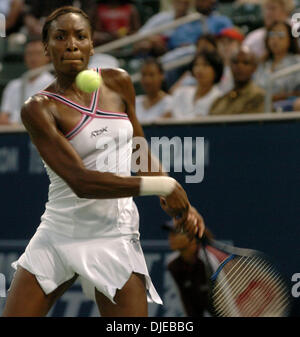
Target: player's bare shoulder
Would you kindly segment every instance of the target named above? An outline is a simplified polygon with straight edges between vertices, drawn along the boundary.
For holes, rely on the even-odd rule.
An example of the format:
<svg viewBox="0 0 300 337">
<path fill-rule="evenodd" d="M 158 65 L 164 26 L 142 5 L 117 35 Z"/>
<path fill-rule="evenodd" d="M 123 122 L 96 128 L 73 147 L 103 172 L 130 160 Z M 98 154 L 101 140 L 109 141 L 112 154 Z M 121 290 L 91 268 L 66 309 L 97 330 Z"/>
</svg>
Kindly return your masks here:
<svg viewBox="0 0 300 337">
<path fill-rule="evenodd" d="M 28 131 L 33 129 L 36 127 L 42 127 L 43 124 L 51 123 L 55 123 L 55 118 L 54 116 L 56 109 L 55 103 L 47 97 L 43 95 L 36 94 L 25 101 L 22 107 L 21 112 L 21 118 L 24 125 Z"/>
<path fill-rule="evenodd" d="M 102 69 L 101 71 L 101 75 L 104 83 L 107 87 L 116 92 L 128 103 L 131 101 L 134 101 L 135 97 L 135 92 L 134 87 L 132 81 L 128 72 L 120 68 L 110 68 L 106 69 Z"/>
<path fill-rule="evenodd" d="M 101 74 L 103 79 L 105 83 L 106 84 L 122 81 L 131 81 L 130 78 L 130 77 L 127 71 L 121 68 L 104 68 L 106 69 L 101 69 Z"/>
</svg>

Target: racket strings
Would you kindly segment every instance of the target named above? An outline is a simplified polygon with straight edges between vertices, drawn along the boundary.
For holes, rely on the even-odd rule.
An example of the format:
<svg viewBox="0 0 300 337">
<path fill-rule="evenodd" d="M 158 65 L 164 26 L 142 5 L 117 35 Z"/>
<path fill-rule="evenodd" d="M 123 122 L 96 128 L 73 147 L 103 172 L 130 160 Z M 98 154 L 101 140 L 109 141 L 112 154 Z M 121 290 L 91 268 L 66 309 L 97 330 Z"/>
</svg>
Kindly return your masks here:
<svg viewBox="0 0 300 337">
<path fill-rule="evenodd" d="M 267 287 L 272 287 L 272 282 L 267 283 L 268 280 L 265 276 L 260 279 L 260 283 L 251 281 L 248 286 L 244 279 L 242 284 L 238 282 L 239 293 L 231 286 L 231 296 L 238 294 L 235 300 L 235 311 L 236 313 L 238 308 L 238 316 L 262 316 L 274 314 L 274 307 L 279 307 L 280 302 L 283 302 L 279 299 L 280 295 L 278 291 L 272 293 L 267 291 Z M 246 292 L 245 290 L 245 282 L 248 287 Z M 263 284 L 264 286 L 262 290 L 259 286 Z M 224 315 L 224 309 L 221 314 Z M 232 307 L 232 300 L 230 304 Z M 219 305 L 220 308 L 220 302 Z"/>
<path fill-rule="evenodd" d="M 273 296 L 273 293 L 267 293 L 265 289 L 261 289 L 255 285 L 255 282 L 253 287 L 249 286 L 248 291 L 239 295 L 236 299 L 234 292 L 233 294 L 234 289 L 231 289 L 231 293 L 229 294 L 230 298 L 235 298 L 235 303 L 232 299 L 230 302 L 224 301 L 226 304 L 232 307 L 226 310 L 230 309 L 234 314 L 234 316 L 278 316 L 278 308 L 281 308 L 284 304 L 282 298 L 279 296 Z M 221 307 L 222 303 L 215 303 L 218 305 L 222 315 L 225 315 L 224 310 L 224 303 L 223 308 Z M 269 286 L 265 283 L 265 287 Z M 228 294 L 228 290 L 225 292 Z M 277 314 L 275 311 L 276 308 Z"/>
<path fill-rule="evenodd" d="M 241 316 L 245 317 L 270 316 L 282 316 L 286 309 L 288 302 L 288 294 L 280 277 L 273 271 L 271 266 L 262 259 L 255 256 L 253 257 L 236 257 L 227 263 L 220 272 L 217 278 L 213 294 L 213 300 L 217 313 L 222 316 Z"/>
<path fill-rule="evenodd" d="M 240 282 L 236 282 L 231 281 L 238 270 L 243 276 L 247 267 L 247 274 L 251 277 L 255 276 L 252 273 L 256 272 L 256 276 L 260 276 L 262 281 L 266 279 L 271 271 L 271 266 L 263 262 L 259 270 L 259 262 L 262 262 L 257 259 L 253 260 L 242 268 L 239 262 L 246 263 L 251 258 L 247 258 L 247 260 L 243 259 L 239 259 L 237 263 L 233 263 L 233 268 L 228 264 L 224 270 L 225 274 L 226 272 L 226 277 L 224 277 L 218 283 L 215 289 L 217 293 L 223 289 L 220 289 L 230 282 L 232 282 L 233 286 L 235 282 L 240 289 L 235 289 L 236 292 L 241 289 L 250 278 L 245 277 L 241 278 L 242 277 L 235 278 Z M 232 273 L 235 267 L 238 267 L 236 271 Z M 230 277 L 227 276 L 230 275 Z"/>
</svg>

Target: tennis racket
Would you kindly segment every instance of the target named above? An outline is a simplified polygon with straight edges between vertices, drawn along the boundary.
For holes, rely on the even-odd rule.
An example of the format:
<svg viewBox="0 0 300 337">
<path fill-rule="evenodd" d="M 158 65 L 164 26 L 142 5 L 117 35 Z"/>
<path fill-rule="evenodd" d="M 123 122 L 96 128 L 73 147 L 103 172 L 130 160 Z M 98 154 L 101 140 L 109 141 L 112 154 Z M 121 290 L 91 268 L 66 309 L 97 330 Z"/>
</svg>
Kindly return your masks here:
<svg viewBox="0 0 300 337">
<path fill-rule="evenodd" d="M 281 317 L 288 316 L 290 305 L 290 297 L 288 289 L 282 276 L 268 260 L 264 254 L 256 250 L 233 247 L 216 240 L 208 239 L 204 237 L 200 241 L 202 245 L 203 258 L 207 266 L 207 272 L 210 277 L 210 288 L 209 293 L 211 310 L 215 316 L 230 317 Z"/>
</svg>

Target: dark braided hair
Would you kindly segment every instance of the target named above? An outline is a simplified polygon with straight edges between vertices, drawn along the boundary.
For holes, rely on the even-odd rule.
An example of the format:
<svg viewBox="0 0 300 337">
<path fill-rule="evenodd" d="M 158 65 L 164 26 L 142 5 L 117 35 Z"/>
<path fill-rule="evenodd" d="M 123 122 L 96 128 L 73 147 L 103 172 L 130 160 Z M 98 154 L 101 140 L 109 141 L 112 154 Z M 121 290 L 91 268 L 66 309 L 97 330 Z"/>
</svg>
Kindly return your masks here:
<svg viewBox="0 0 300 337">
<path fill-rule="evenodd" d="M 47 43 L 49 38 L 49 30 L 53 21 L 55 21 L 59 16 L 70 13 L 78 14 L 82 16 L 87 22 L 91 31 L 91 33 L 93 32 L 93 28 L 88 15 L 82 10 L 79 8 L 71 6 L 64 6 L 55 10 L 47 17 L 43 27 L 42 34 L 42 39 L 43 43 Z"/>
</svg>

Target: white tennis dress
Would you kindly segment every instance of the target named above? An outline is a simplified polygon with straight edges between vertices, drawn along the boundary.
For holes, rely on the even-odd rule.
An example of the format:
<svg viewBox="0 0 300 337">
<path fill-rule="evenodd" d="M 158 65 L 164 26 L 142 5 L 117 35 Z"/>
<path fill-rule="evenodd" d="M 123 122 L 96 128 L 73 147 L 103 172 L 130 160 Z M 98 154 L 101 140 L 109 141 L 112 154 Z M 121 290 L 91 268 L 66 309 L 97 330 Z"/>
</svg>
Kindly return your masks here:
<svg viewBox="0 0 300 337">
<path fill-rule="evenodd" d="M 146 285 L 148 292 L 148 301 L 163 304 L 153 285 L 149 275 L 139 240 L 139 216 L 137 208 L 132 198 L 108 199 L 89 199 L 79 198 L 64 181 L 45 164 L 50 180 L 48 199 L 39 227 L 20 258 L 11 265 L 15 268 L 20 265 L 36 276 L 37 280 L 46 294 L 50 293 L 63 283 L 78 273 L 84 292 L 88 298 L 94 299 L 95 288 L 113 301 L 117 289 L 121 289 L 129 278 L 133 271 L 145 275 Z M 75 127 L 65 135 L 71 144 L 80 156 L 86 168 L 90 170 L 110 172 L 125 176 L 131 176 L 130 165 L 131 161 L 133 129 L 126 113 L 99 110 L 97 106 L 99 90 L 93 94 L 90 106 L 84 107 L 62 96 L 45 91 L 40 93 L 80 111 L 82 115 L 81 119 Z"/>
</svg>

